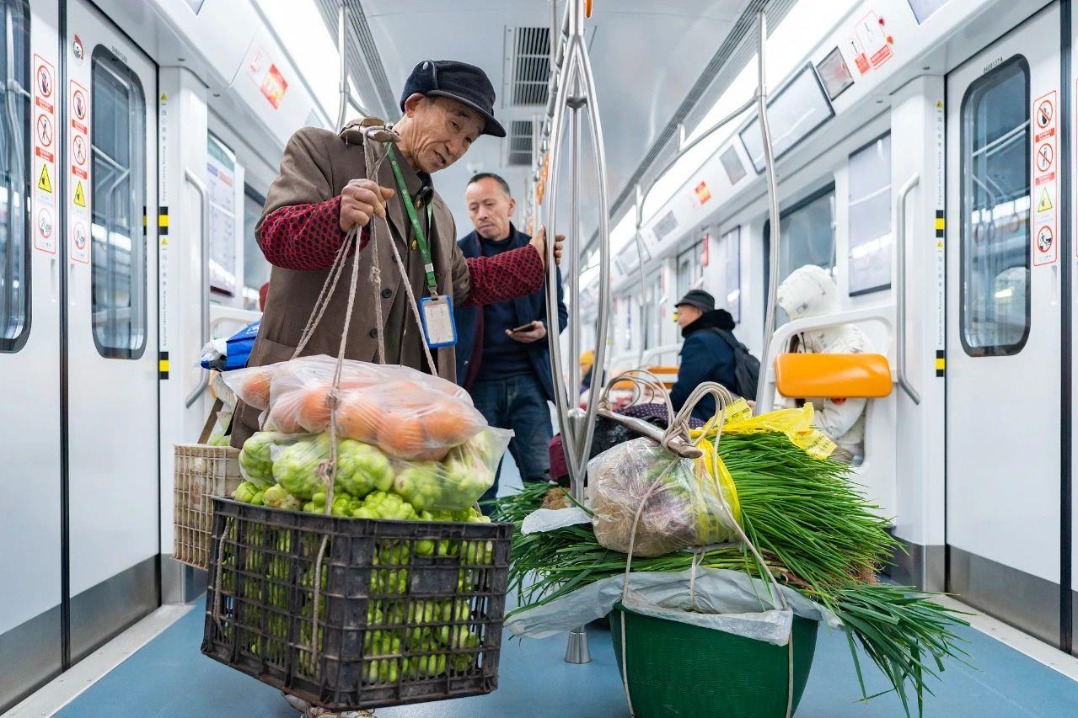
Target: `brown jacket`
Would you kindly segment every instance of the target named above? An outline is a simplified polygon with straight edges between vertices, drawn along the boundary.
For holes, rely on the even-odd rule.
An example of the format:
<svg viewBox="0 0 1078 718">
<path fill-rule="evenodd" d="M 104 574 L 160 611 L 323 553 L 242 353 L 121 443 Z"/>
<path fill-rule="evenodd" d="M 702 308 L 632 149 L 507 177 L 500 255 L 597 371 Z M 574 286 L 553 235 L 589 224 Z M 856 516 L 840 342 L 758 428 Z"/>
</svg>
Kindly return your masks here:
<svg viewBox="0 0 1078 718">
<path fill-rule="evenodd" d="M 320 203 L 338 196 L 351 179 L 368 177 L 359 120 L 351 122 L 337 135 L 323 129 L 307 127 L 298 131 L 289 139 L 278 175 L 270 187 L 263 213 L 255 231 L 258 238 L 264 218 L 281 207 Z M 400 271 L 395 265 L 385 237 L 377 237 L 382 292 L 376 295 L 368 280 L 374 255 L 369 245 L 360 253 L 360 276 L 345 353 L 347 358 L 376 362 L 378 332 L 383 332 L 388 361 L 393 361 L 395 346 L 421 341 L 410 310 L 395 302 L 406 302 Z M 288 360 L 295 351 L 329 271 L 299 271 L 273 266 L 265 311 L 248 366 L 258 366 Z M 432 231 L 428 231 L 439 293 L 452 296 L 458 305 L 464 301 L 470 290 L 469 269 L 457 244 L 454 218 L 437 192 L 432 201 Z M 335 357 L 339 349 L 348 298 L 349 261 L 317 330 L 303 350 L 302 355 L 328 354 Z M 411 235 L 399 196 L 388 201 L 388 223 L 399 250 L 406 258 L 408 250 L 404 238 Z M 239 447 L 258 427 L 258 411 L 241 403 L 237 408 L 232 433 L 232 446 Z M 433 351 L 440 377 L 455 381 L 455 356 L 453 346 Z M 381 186 L 398 188 L 389 161 L 381 164 L 376 182 Z M 403 161 L 399 163 L 412 195 L 420 186 L 419 176 Z M 418 298 L 427 292 L 420 272 L 413 272 L 413 288 Z M 377 326 L 373 301 L 382 301 L 384 328 Z M 391 316 L 404 319 L 398 322 L 390 321 Z M 381 144 L 374 151 L 384 154 Z"/>
</svg>

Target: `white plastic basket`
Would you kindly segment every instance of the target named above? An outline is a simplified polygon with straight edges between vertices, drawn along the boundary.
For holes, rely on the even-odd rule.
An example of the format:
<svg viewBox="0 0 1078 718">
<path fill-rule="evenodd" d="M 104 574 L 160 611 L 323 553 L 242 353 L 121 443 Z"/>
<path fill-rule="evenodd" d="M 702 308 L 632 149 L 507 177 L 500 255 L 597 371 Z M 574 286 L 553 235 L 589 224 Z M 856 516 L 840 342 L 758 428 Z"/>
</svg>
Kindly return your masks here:
<svg viewBox="0 0 1078 718">
<path fill-rule="evenodd" d="M 175 444 L 174 477 L 174 559 L 202 570 L 208 570 L 212 523 L 212 497 L 230 497 L 242 481 L 238 461 L 239 450 L 226 446 L 211 446 L 200 444 Z"/>
</svg>

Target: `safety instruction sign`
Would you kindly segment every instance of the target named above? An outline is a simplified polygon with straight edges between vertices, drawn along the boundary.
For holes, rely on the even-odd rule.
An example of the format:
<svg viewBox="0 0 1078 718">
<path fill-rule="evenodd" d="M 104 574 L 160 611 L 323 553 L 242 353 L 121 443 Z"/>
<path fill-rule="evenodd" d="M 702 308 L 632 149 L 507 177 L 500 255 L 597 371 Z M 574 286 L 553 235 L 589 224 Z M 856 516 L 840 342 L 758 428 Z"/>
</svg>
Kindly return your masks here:
<svg viewBox="0 0 1078 718">
<path fill-rule="evenodd" d="M 1054 90 L 1032 101 L 1032 168 L 1033 176 L 1031 197 L 1032 261 L 1034 267 L 1054 263 L 1058 258 L 1057 194 L 1058 174 L 1057 92 Z"/>
<path fill-rule="evenodd" d="M 886 32 L 884 20 L 874 12 L 869 12 L 854 26 L 853 34 L 849 39 L 851 53 L 854 58 L 855 65 L 861 75 L 865 75 L 871 70 L 877 68 L 891 58 L 894 54 L 892 49 L 893 37 Z"/>
<path fill-rule="evenodd" d="M 36 250 L 52 254 L 57 251 L 55 226 L 56 208 L 55 189 L 53 179 L 56 175 L 56 74 L 54 65 L 35 53 L 33 67 L 33 176 L 36 182 L 33 196 L 34 238 L 33 244 Z"/>
<path fill-rule="evenodd" d="M 90 260 L 89 165 L 89 133 L 88 129 L 90 112 L 89 95 L 85 87 L 72 79 L 69 88 L 69 111 L 70 117 L 68 157 L 70 195 L 68 209 L 70 219 L 70 252 L 72 260 L 88 264 Z"/>
</svg>

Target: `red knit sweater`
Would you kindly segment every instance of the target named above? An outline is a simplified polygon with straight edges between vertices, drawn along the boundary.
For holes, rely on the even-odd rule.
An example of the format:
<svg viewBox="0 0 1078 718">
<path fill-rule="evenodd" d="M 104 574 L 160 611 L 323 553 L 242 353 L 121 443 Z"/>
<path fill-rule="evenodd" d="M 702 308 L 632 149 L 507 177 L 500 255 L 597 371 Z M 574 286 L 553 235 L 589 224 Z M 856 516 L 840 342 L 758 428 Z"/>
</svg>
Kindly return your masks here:
<svg viewBox="0 0 1078 718">
<path fill-rule="evenodd" d="M 266 259 L 273 265 L 288 269 L 303 271 L 323 270 L 331 267 L 346 235 L 339 223 L 341 198 L 339 196 L 321 203 L 281 207 L 267 216 L 261 224 L 259 242 Z M 530 245 L 488 258 L 466 258 L 470 281 L 470 293 L 461 306 L 476 306 L 513 299 L 539 290 L 545 278 L 543 263 L 537 250 Z M 360 251 L 365 248 L 369 240 L 369 231 L 364 227 L 360 241 Z"/>
</svg>

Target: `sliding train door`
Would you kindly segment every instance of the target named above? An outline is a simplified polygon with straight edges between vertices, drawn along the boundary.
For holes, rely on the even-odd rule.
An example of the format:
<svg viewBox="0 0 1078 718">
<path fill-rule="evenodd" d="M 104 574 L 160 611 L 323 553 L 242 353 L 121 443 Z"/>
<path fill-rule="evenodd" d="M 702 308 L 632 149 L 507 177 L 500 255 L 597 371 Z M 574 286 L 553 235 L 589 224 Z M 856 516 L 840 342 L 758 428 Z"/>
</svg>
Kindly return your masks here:
<svg viewBox="0 0 1078 718">
<path fill-rule="evenodd" d="M 42 681 L 58 673 L 62 665 L 61 614 L 61 479 L 59 246 L 53 177 L 57 150 L 57 7 L 56 3 L 0 0 L 0 582 L 0 713 Z"/>
<path fill-rule="evenodd" d="M 1069 118 L 1059 117 L 1060 12 L 1054 4 L 982 51 L 947 76 L 947 169 L 946 522 L 949 589 L 972 605 L 1056 645 L 1060 640 L 1060 461 L 1061 319 L 1059 261 L 1060 214 L 1059 126 Z"/>
<path fill-rule="evenodd" d="M 67 80 L 61 90 L 65 187 L 63 199 L 66 217 L 67 352 L 70 584 L 70 658 L 75 661 L 159 605 L 159 532 L 157 274 L 156 224 L 144 218 L 157 207 L 156 70 L 154 63 L 87 2 L 68 2 L 65 45 Z"/>
</svg>

